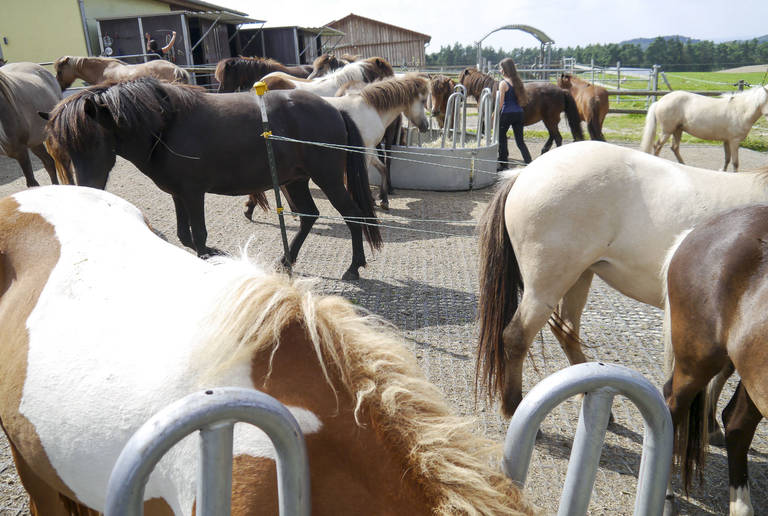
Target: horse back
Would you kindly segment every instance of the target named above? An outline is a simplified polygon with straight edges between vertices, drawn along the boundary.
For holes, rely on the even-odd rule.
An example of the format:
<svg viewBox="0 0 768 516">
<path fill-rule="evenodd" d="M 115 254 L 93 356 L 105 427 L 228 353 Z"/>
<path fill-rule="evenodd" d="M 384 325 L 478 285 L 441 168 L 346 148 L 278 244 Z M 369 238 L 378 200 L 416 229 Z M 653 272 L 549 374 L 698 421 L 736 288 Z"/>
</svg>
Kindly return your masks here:
<svg viewBox="0 0 768 516">
<path fill-rule="evenodd" d="M 10 63 L 0 69 L 0 103 L 6 104 L 0 108 L 0 147 L 4 140 L 9 141 L 21 137 L 22 143 L 32 146 L 40 144 L 44 140 L 45 121 L 39 116 L 37 112 L 50 112 L 61 98 L 61 90 L 54 76 L 39 65 L 32 63 Z M 22 133 L 7 134 L 12 131 Z M 11 116 L 14 120 L 6 118 Z"/>
</svg>

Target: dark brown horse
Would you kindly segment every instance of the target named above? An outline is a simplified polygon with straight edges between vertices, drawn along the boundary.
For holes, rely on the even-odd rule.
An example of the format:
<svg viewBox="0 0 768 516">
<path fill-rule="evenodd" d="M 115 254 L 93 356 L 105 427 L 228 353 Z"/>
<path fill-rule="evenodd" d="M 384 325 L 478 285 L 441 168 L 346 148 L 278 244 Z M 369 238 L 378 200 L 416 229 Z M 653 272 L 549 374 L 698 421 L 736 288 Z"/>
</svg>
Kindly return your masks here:
<svg viewBox="0 0 768 516">
<path fill-rule="evenodd" d="M 549 135 L 542 149 L 542 154 L 548 151 L 554 142 L 557 146 L 562 146 L 562 137 L 559 131 L 560 113 L 565 112 L 568 123 L 575 141 L 582 141 L 584 138 L 576 103 L 569 92 L 553 84 L 541 82 L 523 84 L 529 101 L 523 108 L 524 112 L 524 125 L 528 126 L 543 121 Z M 472 68 L 467 68 L 462 72 L 460 79 L 467 89 L 467 95 L 471 95 L 478 99 L 484 87 L 497 88 L 498 84 L 490 75 L 483 74 Z M 446 83 L 444 79 L 438 79 L 436 85 L 433 81 L 433 103 L 437 99 L 444 104 L 433 109 L 433 115 L 437 111 L 444 118 L 445 109 L 450 92 L 446 96 L 443 92 L 446 88 Z M 436 95 L 436 87 L 440 89 Z"/>
<path fill-rule="evenodd" d="M 576 102 L 581 119 L 586 122 L 591 139 L 596 140 L 605 141 L 602 131 L 603 123 L 609 109 L 609 102 L 607 90 L 603 87 L 594 85 L 577 77 L 567 74 L 562 74 L 558 82 L 558 86 L 570 92 Z"/>
<path fill-rule="evenodd" d="M 747 454 L 758 423 L 768 415 L 768 319 L 765 312 L 768 305 L 768 246 L 768 205 L 755 205 L 726 212 L 696 226 L 679 245 L 669 264 L 665 340 L 672 346 L 675 362 L 672 376 L 664 389 L 675 429 L 675 455 L 682 468 L 683 483 L 687 492 L 694 468 L 701 474 L 706 451 L 708 420 L 712 412 L 707 405 L 713 401 L 705 393 L 708 382 L 720 372 L 731 373 L 734 367 L 741 377 L 736 392 L 722 414 L 728 460 L 730 495 L 730 514 L 753 514 L 747 474 Z"/>
<path fill-rule="evenodd" d="M 250 90 L 253 84 L 269 73 L 279 71 L 300 78 L 307 78 L 314 69 L 310 65 L 286 66 L 273 59 L 257 57 L 232 57 L 219 60 L 215 72 L 215 78 L 220 83 L 218 93 L 233 92 L 240 90 Z"/>
<path fill-rule="evenodd" d="M 71 158 L 76 184 L 104 189 L 117 154 L 127 159 L 165 191 L 173 196 L 177 219 L 177 234 L 181 243 L 196 250 L 199 256 L 215 254 L 216 250 L 208 247 L 204 213 L 204 197 L 207 192 L 225 195 L 245 195 L 272 188 L 260 111 L 254 93 L 208 94 L 196 87 L 172 85 L 148 78 L 135 81 L 92 87 L 62 101 L 51 114 L 46 143 L 57 161 Z M 293 263 L 319 212 L 310 194 L 308 183 L 311 178 L 323 191 L 342 217 L 375 219 L 364 159 L 361 154 L 320 146 L 274 141 L 273 146 L 280 184 L 284 185 L 298 211 L 302 213 L 300 229 L 290 245 L 289 256 L 282 258 L 285 265 Z M 263 98 L 273 133 L 298 140 L 340 145 L 362 146 L 362 139 L 355 123 L 320 97 L 303 91 L 268 92 Z M 356 280 L 359 268 L 365 265 L 362 234 L 375 249 L 382 244 L 377 226 L 359 224 L 346 219 L 352 237 L 353 259 L 343 278 Z"/>
</svg>

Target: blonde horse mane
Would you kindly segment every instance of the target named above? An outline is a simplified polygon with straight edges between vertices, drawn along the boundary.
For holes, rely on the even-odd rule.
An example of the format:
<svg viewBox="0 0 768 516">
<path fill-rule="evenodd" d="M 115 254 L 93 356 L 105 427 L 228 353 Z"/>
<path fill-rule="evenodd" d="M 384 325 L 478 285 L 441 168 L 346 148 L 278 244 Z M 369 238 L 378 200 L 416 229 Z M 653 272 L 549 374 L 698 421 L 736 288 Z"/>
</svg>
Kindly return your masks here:
<svg viewBox="0 0 768 516">
<path fill-rule="evenodd" d="M 366 103 L 379 111 L 384 111 L 398 107 L 412 102 L 418 95 L 428 95 L 429 91 L 429 81 L 425 78 L 414 74 L 410 74 L 404 78 L 379 81 L 369 84 L 362 89 L 360 93 Z"/>
<path fill-rule="evenodd" d="M 258 354 L 273 357 L 280 347 L 280 335 L 289 324 L 297 324 L 305 329 L 329 384 L 335 390 L 344 389 L 355 402 L 355 419 L 361 427 L 363 412 L 370 417 L 372 427 L 378 430 L 386 442 L 395 443 L 406 451 L 406 469 L 412 473 L 435 505 L 435 513 L 444 515 L 533 514 L 534 510 L 521 493 L 491 462 L 496 457 L 500 447 L 490 440 L 472 435 L 473 420 L 452 415 L 439 390 L 425 379 L 415 359 L 383 321 L 371 315 L 362 316 L 344 299 L 334 296 L 318 296 L 312 293 L 309 280 L 293 280 L 278 274 L 251 274 L 235 281 L 217 305 L 233 307 L 212 319 L 209 328 L 213 339 L 199 359 L 214 371 L 248 363 Z M 331 382 L 332 377 L 339 379 L 336 385 Z"/>
</svg>

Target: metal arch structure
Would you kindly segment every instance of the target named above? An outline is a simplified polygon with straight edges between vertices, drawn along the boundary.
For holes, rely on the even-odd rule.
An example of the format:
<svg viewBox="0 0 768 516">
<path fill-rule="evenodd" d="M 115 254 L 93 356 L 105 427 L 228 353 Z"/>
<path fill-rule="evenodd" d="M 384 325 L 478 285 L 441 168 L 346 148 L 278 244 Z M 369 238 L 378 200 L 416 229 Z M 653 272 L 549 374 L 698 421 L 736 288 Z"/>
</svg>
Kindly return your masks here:
<svg viewBox="0 0 768 516">
<path fill-rule="evenodd" d="M 528 33 L 537 39 L 540 43 L 540 57 L 543 68 L 549 68 L 551 53 L 551 47 L 555 42 L 547 35 L 542 31 L 532 26 L 517 24 L 503 26 L 492 30 L 476 42 L 477 48 L 477 54 L 476 65 L 478 70 L 482 69 L 481 45 L 483 41 L 496 32 L 503 30 L 519 30 Z"/>
</svg>

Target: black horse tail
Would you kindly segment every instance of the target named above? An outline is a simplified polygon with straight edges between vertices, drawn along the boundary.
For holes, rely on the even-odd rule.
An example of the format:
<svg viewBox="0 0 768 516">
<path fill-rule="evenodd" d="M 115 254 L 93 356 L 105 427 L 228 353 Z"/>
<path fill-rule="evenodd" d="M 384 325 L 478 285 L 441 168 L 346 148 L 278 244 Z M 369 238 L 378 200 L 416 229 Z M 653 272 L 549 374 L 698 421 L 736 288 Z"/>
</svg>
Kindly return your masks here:
<svg viewBox="0 0 768 516">
<path fill-rule="evenodd" d="M 370 246 L 374 249 L 379 249 L 382 244 L 382 238 L 378 226 L 378 221 L 374 212 L 374 201 L 370 189 L 364 153 L 349 149 L 347 153 L 347 165 L 346 169 L 347 179 L 347 188 L 358 207 L 361 211 L 364 218 L 362 226 L 363 233 Z M 347 146 L 363 149 L 364 145 L 357 126 L 347 113 L 341 112 L 347 131 Z"/>
<path fill-rule="evenodd" d="M 602 120 L 600 114 L 600 101 L 599 97 L 595 96 L 589 100 L 589 118 L 587 124 L 590 137 L 593 140 L 606 141 L 602 133 Z"/>
<path fill-rule="evenodd" d="M 703 476 L 703 470 L 708 444 L 708 418 L 711 411 L 708 406 L 709 401 L 706 391 L 702 389 L 694 398 L 687 414 L 683 414 L 681 421 L 675 430 L 674 445 L 675 464 L 680 467 L 683 486 L 687 496 L 695 470 L 698 474 L 698 479 L 701 484 Z"/>
<path fill-rule="evenodd" d="M 562 90 L 564 95 L 564 109 L 569 126 L 574 139 L 574 141 L 584 141 L 584 136 L 581 125 L 581 121 L 577 106 L 571 93 L 567 90 Z"/>
<path fill-rule="evenodd" d="M 506 200 L 517 176 L 513 176 L 501 185 L 488 205 L 478 224 L 480 261 L 478 315 L 479 329 L 478 356 L 475 379 L 475 395 L 479 392 L 481 377 L 486 383 L 487 394 L 492 399 L 495 394 L 502 395 L 504 391 L 505 350 L 502 335 L 505 327 L 511 320 L 516 311 L 524 287 L 517 260 L 507 232 L 504 217 Z"/>
</svg>

